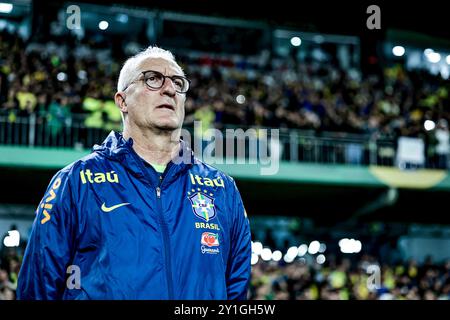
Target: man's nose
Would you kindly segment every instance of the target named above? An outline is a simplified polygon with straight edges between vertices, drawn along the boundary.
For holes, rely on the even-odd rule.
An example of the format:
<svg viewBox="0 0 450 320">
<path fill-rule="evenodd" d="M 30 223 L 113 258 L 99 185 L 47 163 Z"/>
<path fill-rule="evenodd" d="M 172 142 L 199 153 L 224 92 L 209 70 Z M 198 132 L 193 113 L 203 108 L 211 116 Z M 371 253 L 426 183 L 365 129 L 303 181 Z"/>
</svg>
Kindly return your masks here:
<svg viewBox="0 0 450 320">
<path fill-rule="evenodd" d="M 166 94 L 170 96 L 172 96 L 176 95 L 176 93 L 175 86 L 173 82 L 170 78 L 166 78 L 166 79 L 162 88 L 161 87 L 162 94 Z"/>
</svg>

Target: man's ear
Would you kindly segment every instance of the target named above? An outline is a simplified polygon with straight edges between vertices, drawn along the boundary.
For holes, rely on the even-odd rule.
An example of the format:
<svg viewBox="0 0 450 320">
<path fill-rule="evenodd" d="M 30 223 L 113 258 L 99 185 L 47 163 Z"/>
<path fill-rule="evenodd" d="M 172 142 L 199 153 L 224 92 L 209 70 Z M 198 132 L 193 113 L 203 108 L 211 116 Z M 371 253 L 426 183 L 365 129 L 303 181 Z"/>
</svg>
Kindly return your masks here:
<svg viewBox="0 0 450 320">
<path fill-rule="evenodd" d="M 126 113 L 128 112 L 127 105 L 125 99 L 126 96 L 124 92 L 117 92 L 114 97 L 116 105 L 117 105 L 122 113 Z"/>
</svg>

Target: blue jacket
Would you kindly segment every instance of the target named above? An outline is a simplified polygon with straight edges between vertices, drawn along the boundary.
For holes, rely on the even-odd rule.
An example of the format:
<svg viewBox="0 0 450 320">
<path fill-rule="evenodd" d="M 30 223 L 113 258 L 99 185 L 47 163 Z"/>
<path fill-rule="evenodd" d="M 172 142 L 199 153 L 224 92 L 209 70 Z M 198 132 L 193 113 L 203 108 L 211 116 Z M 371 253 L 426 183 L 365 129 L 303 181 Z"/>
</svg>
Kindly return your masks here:
<svg viewBox="0 0 450 320">
<path fill-rule="evenodd" d="M 251 240 L 249 223 L 240 195 L 232 178 L 195 158 L 191 150 L 181 141 L 182 146 L 179 157 L 171 161 L 162 175 L 158 173 L 151 167 L 146 167 L 144 162 L 132 149 L 132 139 L 125 140 L 120 133 L 111 132 L 101 146 L 96 145 L 91 154 L 62 169 L 53 177 L 43 198 L 38 207 L 19 276 L 17 292 L 18 299 L 245 299 L 250 278 Z"/>
</svg>

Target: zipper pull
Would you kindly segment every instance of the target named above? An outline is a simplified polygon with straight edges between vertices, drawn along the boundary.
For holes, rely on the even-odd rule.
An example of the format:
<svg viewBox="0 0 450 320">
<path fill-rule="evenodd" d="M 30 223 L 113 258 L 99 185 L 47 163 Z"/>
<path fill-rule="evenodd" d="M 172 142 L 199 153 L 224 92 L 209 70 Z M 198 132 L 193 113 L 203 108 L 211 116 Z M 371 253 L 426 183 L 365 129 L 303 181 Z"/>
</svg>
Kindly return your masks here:
<svg viewBox="0 0 450 320">
<path fill-rule="evenodd" d="M 156 190 L 157 196 L 159 199 L 161 195 L 161 191 L 160 187 L 157 187 Z"/>
</svg>

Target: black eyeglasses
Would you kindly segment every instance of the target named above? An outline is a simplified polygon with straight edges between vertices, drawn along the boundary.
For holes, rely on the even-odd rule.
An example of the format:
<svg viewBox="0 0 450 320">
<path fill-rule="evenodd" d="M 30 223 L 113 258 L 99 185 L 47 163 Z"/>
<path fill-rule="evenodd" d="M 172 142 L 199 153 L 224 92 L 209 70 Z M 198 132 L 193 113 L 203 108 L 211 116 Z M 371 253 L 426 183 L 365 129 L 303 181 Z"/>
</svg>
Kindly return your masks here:
<svg viewBox="0 0 450 320">
<path fill-rule="evenodd" d="M 167 78 L 171 79 L 174 85 L 175 91 L 182 94 L 186 93 L 189 89 L 190 85 L 190 80 L 183 76 L 178 75 L 170 76 L 166 76 L 161 73 L 157 71 L 152 70 L 142 71 L 143 78 L 134 81 L 142 80 L 149 88 L 154 89 L 159 89 L 163 87 L 166 79 Z"/>
</svg>

